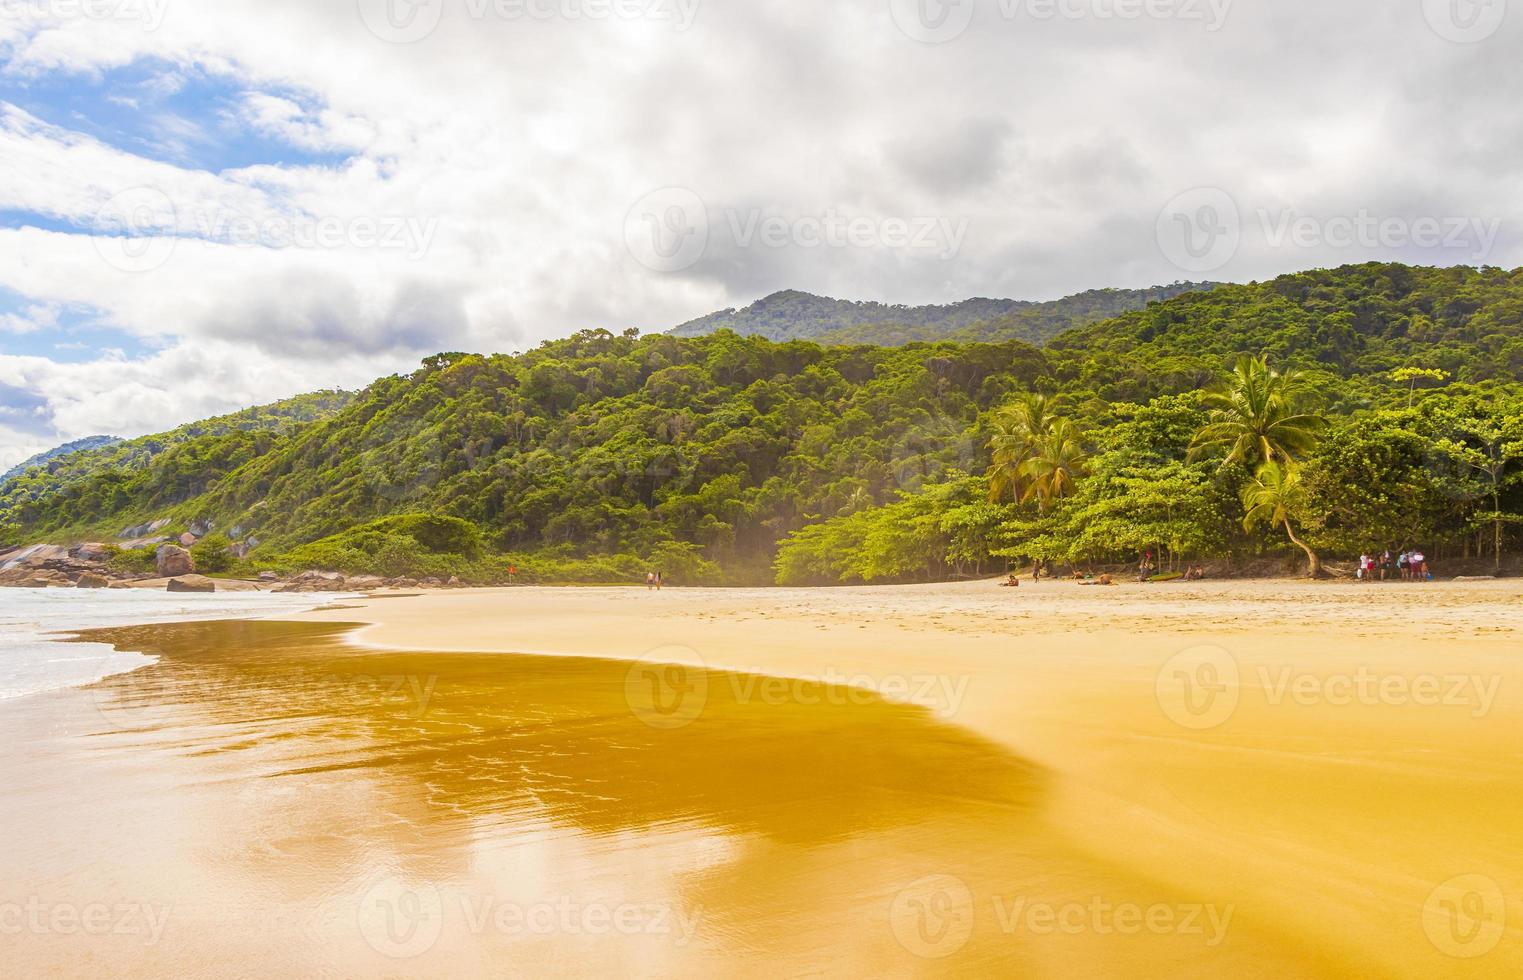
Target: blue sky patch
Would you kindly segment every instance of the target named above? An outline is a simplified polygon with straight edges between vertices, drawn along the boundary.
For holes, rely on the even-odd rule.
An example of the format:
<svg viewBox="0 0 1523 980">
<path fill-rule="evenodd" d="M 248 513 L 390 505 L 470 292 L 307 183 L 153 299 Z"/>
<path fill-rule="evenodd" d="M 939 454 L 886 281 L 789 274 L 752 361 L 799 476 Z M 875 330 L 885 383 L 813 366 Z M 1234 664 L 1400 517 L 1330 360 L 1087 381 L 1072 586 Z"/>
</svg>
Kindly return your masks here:
<svg viewBox="0 0 1523 980">
<path fill-rule="evenodd" d="M 61 363 L 83 363 L 117 355 L 133 360 L 149 356 L 159 349 L 158 345 L 111 326 L 103 321 L 99 312 L 84 306 L 49 307 L 54 322 L 23 333 L 2 324 L 12 317 L 31 319 L 30 312 L 34 307 L 44 306 L 11 290 L 0 289 L 0 354 L 39 357 Z"/>
<path fill-rule="evenodd" d="M 124 152 L 188 169 L 218 172 L 258 165 L 289 167 L 342 165 L 352 154 L 321 152 L 294 145 L 253 127 L 244 116 L 245 96 L 252 88 L 239 79 L 157 59 L 142 59 L 130 65 L 93 75 L 51 73 L 38 77 L 22 78 L 0 75 L 0 97 L 51 124 L 89 136 Z M 308 94 L 294 90 L 265 88 L 257 91 L 293 102 L 310 112 L 322 106 Z"/>
</svg>

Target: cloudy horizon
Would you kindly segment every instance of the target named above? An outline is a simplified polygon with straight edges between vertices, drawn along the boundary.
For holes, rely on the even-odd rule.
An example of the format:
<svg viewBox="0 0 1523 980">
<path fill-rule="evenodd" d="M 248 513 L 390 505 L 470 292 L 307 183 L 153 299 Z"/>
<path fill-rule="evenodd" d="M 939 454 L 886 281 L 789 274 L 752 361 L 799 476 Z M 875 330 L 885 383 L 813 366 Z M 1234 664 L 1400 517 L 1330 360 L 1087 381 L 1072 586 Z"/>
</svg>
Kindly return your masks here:
<svg viewBox="0 0 1523 980">
<path fill-rule="evenodd" d="M 1523 266 L 1516 154 L 1523 140 L 1518 101 L 1523 16 L 1504 0 L 1363 0 L 1335 5 L 1290 0 L 854 0 L 828 5 L 723 0 L 0 0 L 0 467 L 90 434 L 139 435 L 310 390 L 358 387 L 440 350 L 514 351 L 588 327 L 662 329 L 784 289 L 914 306 L 984 296 L 1044 301 L 1098 287 L 1140 288 L 1185 280 L 1243 281 L 1373 259 L 1432 265 Z"/>
</svg>

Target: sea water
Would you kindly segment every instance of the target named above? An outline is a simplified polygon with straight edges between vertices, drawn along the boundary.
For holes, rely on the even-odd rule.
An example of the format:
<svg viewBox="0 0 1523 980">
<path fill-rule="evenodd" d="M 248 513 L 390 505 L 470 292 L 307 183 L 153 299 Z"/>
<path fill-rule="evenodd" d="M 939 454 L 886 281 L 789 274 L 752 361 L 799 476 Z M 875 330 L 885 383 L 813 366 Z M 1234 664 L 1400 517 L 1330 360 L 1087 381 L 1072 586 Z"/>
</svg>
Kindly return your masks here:
<svg viewBox="0 0 1523 980">
<path fill-rule="evenodd" d="M 131 652 L 119 652 L 104 644 L 66 642 L 73 631 L 143 624 L 267 617 L 309 610 L 339 597 L 334 595 L 247 593 L 182 594 L 143 590 L 60 590 L 0 589 L 0 701 L 61 689 L 89 685 L 110 676 L 129 672 L 156 663 L 155 658 Z"/>
</svg>

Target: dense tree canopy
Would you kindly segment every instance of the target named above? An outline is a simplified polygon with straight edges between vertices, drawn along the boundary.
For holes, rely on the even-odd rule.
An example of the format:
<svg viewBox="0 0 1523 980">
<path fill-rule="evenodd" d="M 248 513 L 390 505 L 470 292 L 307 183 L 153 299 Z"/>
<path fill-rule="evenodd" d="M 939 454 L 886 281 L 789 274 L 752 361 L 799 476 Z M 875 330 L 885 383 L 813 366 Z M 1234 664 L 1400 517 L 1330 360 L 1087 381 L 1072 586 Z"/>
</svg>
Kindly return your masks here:
<svg viewBox="0 0 1523 980">
<path fill-rule="evenodd" d="M 1019 342 L 830 346 L 721 333 L 691 338 L 588 331 L 518 355 L 437 354 L 410 375 L 382 378 L 359 394 L 323 394 L 55 460 L 0 487 L 0 543 L 110 537 L 129 526 L 165 516 L 177 530 L 202 517 L 235 542 L 255 537 L 254 561 L 279 566 L 303 562 L 360 570 L 471 568 L 484 577 L 513 563 L 542 578 L 622 579 L 658 563 L 676 580 L 737 583 L 891 581 L 986 573 L 1025 558 L 1079 564 L 1131 561 L 1145 549 L 1173 564 L 1206 558 L 1303 557 L 1280 527 L 1245 526 L 1244 494 L 1265 458 L 1296 467 L 1290 526 L 1312 547 L 1336 560 L 1368 548 L 1416 545 L 1456 556 L 1507 555 L 1522 513 L 1523 272 L 1370 265 L 1190 293 L 1062 336 L 1043 349 Z M 1231 377 L 1244 354 L 1282 379 L 1234 419 Z M 440 552 L 402 518 L 463 523 L 480 548 Z M 1302 397 L 1327 421 L 1289 433 L 1285 420 L 1307 415 Z"/>
</svg>

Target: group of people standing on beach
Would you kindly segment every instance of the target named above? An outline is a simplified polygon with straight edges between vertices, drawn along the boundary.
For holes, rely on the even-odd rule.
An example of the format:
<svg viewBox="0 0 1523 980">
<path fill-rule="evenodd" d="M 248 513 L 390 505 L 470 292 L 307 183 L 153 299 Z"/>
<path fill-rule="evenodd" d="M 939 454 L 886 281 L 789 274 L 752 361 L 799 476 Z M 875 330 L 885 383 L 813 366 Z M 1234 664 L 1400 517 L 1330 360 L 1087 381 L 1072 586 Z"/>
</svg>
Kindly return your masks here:
<svg viewBox="0 0 1523 980">
<path fill-rule="evenodd" d="M 1360 555 L 1357 577 L 1360 581 L 1385 581 L 1394 577 L 1404 581 L 1428 582 L 1433 580 L 1433 574 L 1425 554 L 1418 549 L 1401 552 L 1395 556 L 1387 549 L 1378 555 L 1364 554 Z"/>
</svg>

